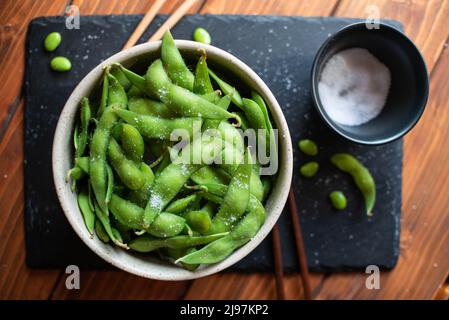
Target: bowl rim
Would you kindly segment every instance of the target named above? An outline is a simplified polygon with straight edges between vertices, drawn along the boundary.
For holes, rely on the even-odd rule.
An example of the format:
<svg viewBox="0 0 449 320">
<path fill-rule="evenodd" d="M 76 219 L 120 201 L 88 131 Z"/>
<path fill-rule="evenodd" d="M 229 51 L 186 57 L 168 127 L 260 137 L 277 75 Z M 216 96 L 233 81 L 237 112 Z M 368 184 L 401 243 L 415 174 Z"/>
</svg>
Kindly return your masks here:
<svg viewBox="0 0 449 320">
<path fill-rule="evenodd" d="M 366 21 L 362 22 L 355 22 L 341 28 L 326 39 L 320 47 L 315 56 L 312 64 L 311 75 L 311 88 L 313 104 L 318 113 L 329 128 L 347 140 L 363 145 L 373 146 L 386 144 L 397 140 L 405 135 L 414 128 L 424 113 L 427 104 L 429 93 L 429 79 L 428 70 L 424 59 L 421 53 L 412 40 L 407 35 L 397 28 L 384 22 L 379 22 L 380 28 L 389 29 L 397 34 L 416 52 L 419 59 L 419 67 L 422 68 L 424 76 L 424 94 L 422 104 L 419 111 L 415 116 L 412 122 L 406 127 L 395 134 L 383 139 L 369 140 L 356 138 L 341 131 L 339 126 L 331 122 L 323 106 L 322 106 L 317 87 L 320 75 L 318 73 L 318 61 L 329 44 L 335 40 L 335 37 L 345 32 L 349 32 L 362 26 L 366 26 Z"/>
<path fill-rule="evenodd" d="M 177 267 L 177 271 L 170 274 L 154 271 L 150 268 L 143 269 L 134 264 L 128 264 L 122 258 L 122 252 L 128 256 L 136 257 L 136 255 L 128 253 L 119 248 L 114 248 L 111 244 L 102 245 L 90 238 L 85 228 L 81 213 L 78 208 L 74 211 L 69 203 L 71 191 L 68 183 L 66 183 L 64 168 L 66 154 L 64 144 L 71 135 L 67 138 L 68 128 L 72 128 L 73 116 L 76 112 L 81 97 L 90 92 L 101 74 L 104 67 L 114 62 L 123 62 L 160 50 L 161 40 L 138 45 L 117 53 L 102 62 L 92 69 L 78 84 L 72 92 L 65 104 L 59 117 L 53 140 L 52 153 L 52 164 L 53 178 L 58 198 L 65 216 L 76 233 L 81 239 L 93 252 L 112 265 L 127 272 L 146 278 L 161 280 L 174 281 L 195 279 L 213 274 L 225 269 L 242 259 L 257 247 L 269 233 L 280 216 L 287 200 L 289 188 L 291 184 L 293 168 L 293 156 L 291 139 L 289 129 L 282 110 L 272 92 L 265 83 L 249 66 L 233 55 L 217 47 L 187 40 L 174 40 L 180 50 L 192 51 L 204 48 L 208 55 L 223 60 L 215 63 L 221 66 L 224 62 L 241 73 L 238 77 L 247 76 L 246 82 L 250 81 L 253 89 L 257 89 L 264 98 L 270 110 L 279 131 L 278 146 L 279 156 L 276 186 L 278 190 L 277 194 L 272 191 L 267 201 L 272 201 L 272 210 L 255 236 L 250 241 L 219 263 L 205 266 L 194 271 L 190 271 Z M 150 260 L 137 258 L 144 264 L 154 264 Z M 117 256 L 110 255 L 112 250 Z M 82 223 L 79 222 L 81 216 Z"/>
</svg>

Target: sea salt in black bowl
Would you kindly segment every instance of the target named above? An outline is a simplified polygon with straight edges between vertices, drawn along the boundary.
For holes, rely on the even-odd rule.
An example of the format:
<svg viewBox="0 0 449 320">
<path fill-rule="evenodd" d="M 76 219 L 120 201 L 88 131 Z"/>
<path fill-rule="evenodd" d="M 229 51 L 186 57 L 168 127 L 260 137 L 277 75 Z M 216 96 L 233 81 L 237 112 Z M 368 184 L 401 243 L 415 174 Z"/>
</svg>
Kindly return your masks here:
<svg viewBox="0 0 449 320">
<path fill-rule="evenodd" d="M 345 138 L 358 143 L 370 145 L 378 145 L 393 141 L 401 137 L 413 128 L 423 113 L 428 97 L 429 87 L 427 70 L 422 56 L 411 40 L 400 31 L 384 23 L 379 23 L 379 29 L 368 29 L 364 22 L 349 25 L 343 28 L 327 39 L 320 48 L 315 58 L 312 69 L 312 98 L 317 111 L 329 127 Z M 326 64 L 333 55 L 348 48 L 362 48 L 366 49 L 390 69 L 391 83 L 385 104 L 380 114 L 368 122 L 358 125 L 344 125 L 333 120 L 326 111 L 320 98 L 318 86 L 322 72 Z"/>
</svg>

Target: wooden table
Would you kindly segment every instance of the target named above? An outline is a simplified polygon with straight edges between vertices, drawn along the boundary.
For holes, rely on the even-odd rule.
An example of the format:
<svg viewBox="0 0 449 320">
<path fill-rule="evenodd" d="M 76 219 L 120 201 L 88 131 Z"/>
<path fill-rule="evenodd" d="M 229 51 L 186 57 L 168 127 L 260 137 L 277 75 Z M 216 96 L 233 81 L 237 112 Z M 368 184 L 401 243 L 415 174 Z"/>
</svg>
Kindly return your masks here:
<svg viewBox="0 0 449 320">
<path fill-rule="evenodd" d="M 332 0 L 328 1 L 300 0 L 204 0 L 192 9 L 190 13 L 231 14 L 258 14 L 320 16 L 364 17 L 377 8 L 381 18 L 397 19 L 403 23 L 406 34 L 412 38 L 424 55 L 430 76 L 430 97 L 425 114 L 419 123 L 405 139 L 402 227 L 399 262 L 395 269 L 381 274 L 381 290 L 369 290 L 365 288 L 366 273 L 312 274 L 313 296 L 317 299 L 417 299 L 447 298 L 449 294 L 445 283 L 449 269 L 449 59 L 448 41 L 449 0 Z M 81 15 L 145 13 L 154 1 L 140 0 L 1 0 L 0 5 L 0 127 L 0 298 L 5 299 L 276 299 L 274 274 L 220 274 L 193 281 L 167 282 L 147 280 L 119 271 L 81 271 L 81 289 L 68 291 L 65 286 L 65 270 L 33 270 L 26 267 L 25 256 L 23 211 L 24 205 L 23 186 L 23 121 L 24 103 L 21 91 L 24 71 L 24 40 L 29 21 L 37 16 L 63 15 L 67 4 L 78 5 Z M 299 276 L 295 274 L 285 278 L 286 296 L 290 299 L 301 299 L 303 295 Z M 162 11 L 169 14 L 182 1 L 167 2 Z"/>
</svg>

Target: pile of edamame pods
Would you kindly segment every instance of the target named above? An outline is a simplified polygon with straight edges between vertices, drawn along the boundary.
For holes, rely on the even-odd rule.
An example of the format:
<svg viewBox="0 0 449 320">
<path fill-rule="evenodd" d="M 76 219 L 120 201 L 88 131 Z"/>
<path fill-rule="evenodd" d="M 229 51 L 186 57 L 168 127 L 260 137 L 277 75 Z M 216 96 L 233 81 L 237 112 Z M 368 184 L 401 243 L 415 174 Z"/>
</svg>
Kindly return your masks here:
<svg viewBox="0 0 449 320">
<path fill-rule="evenodd" d="M 82 98 L 78 119 L 74 131 L 74 165 L 67 176 L 72 179 L 72 190 L 77 192 L 79 206 L 89 233 L 105 242 L 111 242 L 117 246 L 143 253 L 154 252 L 192 271 L 200 265 L 220 262 L 254 237 L 264 222 L 266 213 L 263 203 L 269 191 L 274 176 L 259 176 L 260 167 L 236 127 L 266 129 L 266 136 L 258 136 L 258 142 L 267 145 L 273 140 L 273 128 L 265 102 L 257 92 L 251 92 L 251 99 L 242 98 L 238 90 L 207 67 L 205 51 L 199 53 L 199 59 L 193 72 L 188 68 L 169 31 L 162 37 L 161 58 L 152 62 L 143 76 L 116 63 L 106 67 L 97 97 Z M 181 129 L 193 136 L 196 129 L 203 133 L 199 139 L 188 138 L 183 148 L 177 150 L 170 138 L 176 129 Z M 230 154 L 234 155 L 232 163 L 213 162 Z M 199 153 L 201 161 L 197 162 L 177 160 L 190 159 Z M 203 134 L 211 129 L 214 134 Z"/>
</svg>

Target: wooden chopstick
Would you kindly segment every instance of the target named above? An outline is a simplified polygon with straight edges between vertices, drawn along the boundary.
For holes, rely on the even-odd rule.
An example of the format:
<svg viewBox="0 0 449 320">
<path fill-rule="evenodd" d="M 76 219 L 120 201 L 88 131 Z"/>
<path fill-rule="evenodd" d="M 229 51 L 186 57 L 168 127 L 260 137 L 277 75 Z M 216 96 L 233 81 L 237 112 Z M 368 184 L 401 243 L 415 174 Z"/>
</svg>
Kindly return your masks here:
<svg viewBox="0 0 449 320">
<path fill-rule="evenodd" d="M 147 28 L 166 1 L 167 0 L 156 0 L 154 4 L 152 5 L 150 9 L 145 15 L 134 31 L 133 33 L 126 43 L 122 49 L 123 50 L 127 49 L 135 45 Z"/>
<path fill-rule="evenodd" d="M 291 220 L 293 225 L 294 235 L 297 253 L 299 261 L 300 268 L 302 281 L 304 290 L 304 296 L 306 300 L 311 300 L 312 298 L 310 281 L 310 277 L 305 252 L 300 224 L 295 196 L 293 190 L 293 184 L 290 189 L 288 199 L 290 211 Z"/>
<path fill-rule="evenodd" d="M 283 278 L 283 274 L 282 255 L 280 238 L 279 229 L 277 224 L 275 224 L 272 230 L 272 238 L 275 272 L 276 288 L 277 300 L 285 300 L 285 294 Z"/>
<path fill-rule="evenodd" d="M 200 0 L 186 0 L 182 5 L 178 7 L 175 11 L 158 30 L 152 35 L 148 41 L 147 42 L 160 40 L 165 32 L 173 27 L 187 12 L 193 5 L 199 1 Z"/>
</svg>

